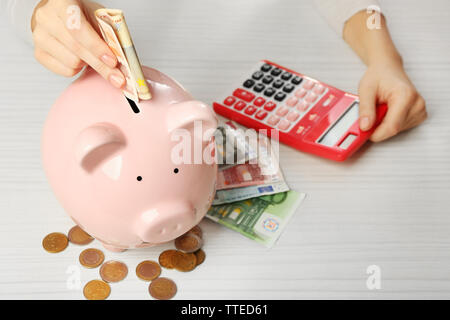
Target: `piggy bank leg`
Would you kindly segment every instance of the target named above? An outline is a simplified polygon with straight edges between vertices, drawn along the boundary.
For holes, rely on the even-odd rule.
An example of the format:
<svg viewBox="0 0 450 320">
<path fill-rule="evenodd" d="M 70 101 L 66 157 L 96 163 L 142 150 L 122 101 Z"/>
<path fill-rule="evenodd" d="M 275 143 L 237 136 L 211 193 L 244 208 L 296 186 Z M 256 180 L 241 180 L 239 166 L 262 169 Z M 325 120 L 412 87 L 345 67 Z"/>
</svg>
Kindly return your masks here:
<svg viewBox="0 0 450 320">
<path fill-rule="evenodd" d="M 117 247 L 109 244 L 103 243 L 102 242 L 103 247 L 108 250 L 114 252 L 122 252 L 127 250 L 124 248 Z"/>
</svg>

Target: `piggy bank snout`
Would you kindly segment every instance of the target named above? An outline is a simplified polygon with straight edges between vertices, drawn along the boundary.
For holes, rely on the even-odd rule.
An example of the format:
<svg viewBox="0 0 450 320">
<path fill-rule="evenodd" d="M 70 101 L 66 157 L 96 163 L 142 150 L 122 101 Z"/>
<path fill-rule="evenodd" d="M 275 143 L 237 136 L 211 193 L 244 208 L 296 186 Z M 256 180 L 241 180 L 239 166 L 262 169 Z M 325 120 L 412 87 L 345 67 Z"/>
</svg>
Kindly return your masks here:
<svg viewBox="0 0 450 320">
<path fill-rule="evenodd" d="M 143 212 L 137 223 L 137 232 L 142 241 L 155 244 L 170 241 L 181 235 L 194 226 L 197 221 L 196 212 L 194 206 L 190 203 L 186 201 L 180 202 L 159 204 L 156 208 Z"/>
</svg>

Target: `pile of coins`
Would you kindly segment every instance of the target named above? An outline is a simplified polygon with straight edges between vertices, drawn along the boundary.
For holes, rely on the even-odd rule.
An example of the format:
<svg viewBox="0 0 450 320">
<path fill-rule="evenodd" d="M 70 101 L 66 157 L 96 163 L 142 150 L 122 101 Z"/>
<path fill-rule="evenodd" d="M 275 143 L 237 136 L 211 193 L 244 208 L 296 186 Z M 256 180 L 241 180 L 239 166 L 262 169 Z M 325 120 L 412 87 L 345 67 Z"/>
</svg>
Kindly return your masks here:
<svg viewBox="0 0 450 320">
<path fill-rule="evenodd" d="M 206 254 L 201 248 L 203 245 L 203 232 L 199 226 L 196 226 L 175 240 L 174 243 L 177 250 L 167 250 L 161 253 L 159 257 L 159 265 L 156 261 L 148 260 L 142 261 L 136 268 L 136 274 L 139 279 L 146 281 L 151 281 L 148 288 L 149 293 L 154 299 L 165 300 L 173 298 L 177 292 L 177 287 L 174 281 L 165 277 L 160 277 L 161 273 L 161 266 L 168 269 L 174 269 L 184 272 L 192 271 L 205 260 Z M 100 266 L 99 273 L 102 280 L 97 279 L 89 281 L 84 287 L 83 293 L 87 300 L 104 300 L 110 295 L 111 291 L 110 283 L 118 282 L 124 279 L 128 273 L 128 268 L 125 263 L 118 261 L 112 260 L 104 262 L 105 256 L 101 250 L 93 248 L 89 248 L 82 251 L 79 256 L 79 261 L 81 265 L 87 268 L 96 268 Z M 45 250 L 51 253 L 57 253 L 62 251 L 68 246 L 69 242 L 79 245 L 87 245 L 95 239 L 89 235 L 78 226 L 74 226 L 69 232 L 67 237 L 65 234 L 57 232 L 48 234 L 43 240 L 42 244 Z"/>
<path fill-rule="evenodd" d="M 204 262 L 206 256 L 204 251 L 201 248 L 203 244 L 202 230 L 197 225 L 189 231 L 175 240 L 175 246 L 177 250 L 167 250 L 161 253 L 159 257 L 159 262 L 162 267 L 169 269 L 175 269 L 179 271 L 186 272 L 194 270 L 199 265 Z"/>
</svg>

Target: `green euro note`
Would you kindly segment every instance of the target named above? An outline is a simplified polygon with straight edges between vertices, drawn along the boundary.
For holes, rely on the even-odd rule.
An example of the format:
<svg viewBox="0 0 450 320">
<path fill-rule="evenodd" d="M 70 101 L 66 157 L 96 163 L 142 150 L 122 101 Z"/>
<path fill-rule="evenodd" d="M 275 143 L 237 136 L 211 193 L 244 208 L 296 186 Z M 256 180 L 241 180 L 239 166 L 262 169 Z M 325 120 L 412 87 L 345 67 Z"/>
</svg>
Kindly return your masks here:
<svg viewBox="0 0 450 320">
<path fill-rule="evenodd" d="M 291 218 L 306 196 L 306 194 L 297 192 L 292 190 L 284 192 L 252 198 L 240 201 L 212 206 L 207 213 L 207 217 L 214 221 L 238 232 L 251 239 L 261 243 L 270 248 L 274 245 Z"/>
</svg>

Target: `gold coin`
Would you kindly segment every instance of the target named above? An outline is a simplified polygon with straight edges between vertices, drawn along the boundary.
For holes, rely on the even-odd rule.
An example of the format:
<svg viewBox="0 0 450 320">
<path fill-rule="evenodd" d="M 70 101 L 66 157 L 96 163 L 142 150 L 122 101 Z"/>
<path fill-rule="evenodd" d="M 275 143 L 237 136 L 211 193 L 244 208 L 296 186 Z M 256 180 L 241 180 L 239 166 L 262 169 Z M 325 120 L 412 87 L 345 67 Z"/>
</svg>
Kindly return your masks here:
<svg viewBox="0 0 450 320">
<path fill-rule="evenodd" d="M 104 259 L 104 255 L 102 251 L 93 248 L 89 248 L 82 251 L 79 257 L 79 260 L 81 264 L 87 268 L 95 268 L 99 266 L 103 263 Z"/>
<path fill-rule="evenodd" d="M 69 230 L 68 237 L 70 242 L 76 244 L 80 245 L 84 245 L 88 244 L 94 240 L 94 238 L 87 233 L 78 226 L 76 225 Z"/>
<path fill-rule="evenodd" d="M 136 268 L 136 273 L 139 278 L 147 281 L 156 279 L 160 275 L 161 271 L 161 266 L 160 268 L 159 264 L 154 261 L 149 260 L 145 260 L 138 264 Z"/>
<path fill-rule="evenodd" d="M 107 282 L 117 282 L 122 280 L 127 276 L 128 270 L 127 266 L 123 263 L 119 261 L 108 261 L 102 264 L 99 272 L 102 279 Z"/>
<path fill-rule="evenodd" d="M 162 277 L 152 281 L 149 286 L 149 291 L 150 295 L 156 299 L 162 300 L 166 300 L 170 299 L 176 295 L 177 289 L 175 282 L 170 279 L 163 277 Z"/>
<path fill-rule="evenodd" d="M 163 252 L 162 252 L 159 257 L 159 264 L 163 267 L 169 269 L 173 269 L 174 267 L 174 255 L 178 252 L 175 250 L 167 250 Z"/>
<path fill-rule="evenodd" d="M 109 284 L 101 280 L 91 280 L 84 286 L 83 293 L 87 300 L 103 300 L 107 298 L 110 294 L 111 290 Z"/>
<path fill-rule="evenodd" d="M 202 247 L 203 243 L 202 239 L 195 234 L 191 233 L 187 233 L 187 234 L 181 236 L 176 239 L 175 240 L 175 247 L 179 250 L 184 252 L 187 253 L 195 252 L 196 251 Z"/>
<path fill-rule="evenodd" d="M 196 257 L 197 261 L 196 259 L 196 264 L 197 266 L 203 263 L 206 257 L 206 256 L 205 252 L 201 249 L 200 249 L 195 252 Z"/>
<path fill-rule="evenodd" d="M 179 271 L 186 272 L 191 271 L 196 267 L 197 263 L 196 255 L 193 253 L 184 253 L 179 251 L 174 257 L 174 264 L 175 268 Z"/>
<path fill-rule="evenodd" d="M 193 233 L 199 237 L 201 238 L 203 237 L 203 233 L 201 227 L 197 225 L 198 226 L 195 226 L 186 233 Z"/>
<path fill-rule="evenodd" d="M 68 245 L 68 240 L 67 236 L 61 233 L 56 232 L 48 234 L 43 240 L 42 243 L 43 248 L 48 252 L 53 253 L 57 253 L 63 251 Z"/>
</svg>

